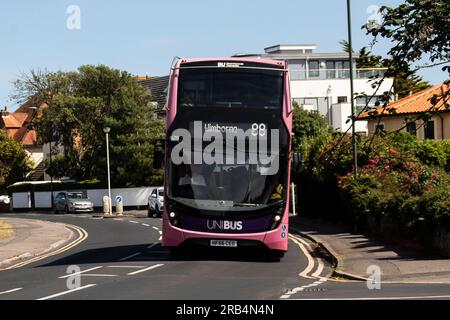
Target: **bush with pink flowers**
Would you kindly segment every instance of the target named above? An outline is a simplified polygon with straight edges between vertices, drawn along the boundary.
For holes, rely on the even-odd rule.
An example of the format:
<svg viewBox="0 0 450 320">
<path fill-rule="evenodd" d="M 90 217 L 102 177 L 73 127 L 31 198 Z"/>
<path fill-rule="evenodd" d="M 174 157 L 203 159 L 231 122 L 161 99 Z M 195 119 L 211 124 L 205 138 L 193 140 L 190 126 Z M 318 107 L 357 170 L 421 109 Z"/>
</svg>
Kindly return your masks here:
<svg viewBox="0 0 450 320">
<path fill-rule="evenodd" d="M 448 142 L 420 142 L 405 132 L 393 137 L 377 137 L 373 140 L 368 137 L 358 137 L 358 161 L 359 165 L 357 179 L 353 174 L 353 163 L 351 137 L 338 135 L 325 141 L 315 138 L 321 145 L 304 149 L 303 166 L 298 178 L 299 200 L 300 208 L 304 213 L 325 216 L 333 219 L 356 223 L 366 221 L 368 217 L 380 218 L 387 217 L 404 227 L 411 227 L 420 222 L 450 226 L 450 188 L 447 161 L 450 157 L 450 148 Z"/>
</svg>

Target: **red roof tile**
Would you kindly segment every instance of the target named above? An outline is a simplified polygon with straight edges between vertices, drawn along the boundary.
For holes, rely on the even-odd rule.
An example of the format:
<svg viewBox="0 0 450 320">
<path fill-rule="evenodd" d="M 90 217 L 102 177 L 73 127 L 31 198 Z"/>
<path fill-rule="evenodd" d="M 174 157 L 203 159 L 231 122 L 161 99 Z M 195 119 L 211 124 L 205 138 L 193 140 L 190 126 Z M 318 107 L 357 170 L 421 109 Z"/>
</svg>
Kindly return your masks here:
<svg viewBox="0 0 450 320">
<path fill-rule="evenodd" d="M 446 92 L 450 91 L 450 85 L 442 85 L 437 85 L 396 101 L 388 105 L 386 108 L 382 107 L 364 113 L 359 116 L 359 119 L 364 119 L 372 117 L 376 117 L 382 115 L 388 116 L 406 114 L 415 114 L 427 112 L 432 110 L 439 111 L 443 111 L 450 110 L 445 108 L 443 99 L 439 99 L 439 101 L 434 107 L 430 100 L 435 95 L 440 96 Z M 388 111 L 395 108 L 395 112 Z M 377 113 L 372 114 L 375 110 Z"/>
</svg>

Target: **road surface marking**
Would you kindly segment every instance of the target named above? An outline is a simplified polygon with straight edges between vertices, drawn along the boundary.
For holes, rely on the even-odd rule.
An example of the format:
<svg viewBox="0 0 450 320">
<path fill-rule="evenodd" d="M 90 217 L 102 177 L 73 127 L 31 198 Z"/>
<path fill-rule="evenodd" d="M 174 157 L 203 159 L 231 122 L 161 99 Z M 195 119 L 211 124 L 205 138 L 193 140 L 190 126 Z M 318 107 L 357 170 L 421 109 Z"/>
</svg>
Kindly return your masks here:
<svg viewBox="0 0 450 320">
<path fill-rule="evenodd" d="M 308 260 L 308 264 L 306 268 L 298 275 L 305 278 L 312 279 L 320 278 L 321 279 L 310 284 L 299 287 L 294 288 L 288 291 L 279 298 L 282 299 L 287 299 L 291 297 L 291 295 L 301 292 L 308 288 L 315 287 L 321 284 L 327 280 L 326 278 L 320 277 L 320 275 L 323 270 L 324 266 L 322 261 L 318 258 L 318 266 L 316 272 L 310 276 L 308 275 L 313 269 L 315 264 L 314 259 L 306 248 L 305 246 L 310 246 L 305 241 L 292 235 L 289 235 L 291 240 L 298 245 Z"/>
<path fill-rule="evenodd" d="M 151 227 L 155 230 L 159 230 L 159 228 L 157 227 L 153 226 Z"/>
<path fill-rule="evenodd" d="M 116 266 L 108 266 L 108 268 L 133 268 L 140 269 L 144 267 L 142 266 L 129 266 L 125 265 L 123 266 L 120 265 Z"/>
<path fill-rule="evenodd" d="M 74 273 L 70 273 L 70 274 L 59 277 L 61 279 L 62 279 L 70 277 L 81 274 L 91 271 L 96 270 L 102 268 L 102 266 L 99 266 L 95 267 L 88 269 L 78 272 Z"/>
<path fill-rule="evenodd" d="M 66 251 L 74 247 L 80 243 L 87 239 L 88 235 L 87 231 L 80 227 L 63 223 L 57 222 L 59 223 L 66 226 L 68 228 L 74 229 L 76 230 L 78 234 L 78 238 L 72 242 L 67 244 L 67 245 L 57 250 L 50 252 L 47 254 L 42 255 L 35 257 L 35 258 L 24 261 L 11 266 L 5 269 L 6 270 L 12 269 L 24 266 L 32 263 L 58 254 Z"/>
<path fill-rule="evenodd" d="M 320 276 L 324 268 L 324 265 L 322 261 L 320 260 L 322 259 L 317 259 L 318 261 L 318 267 L 315 273 L 312 274 L 312 277 L 320 278 Z"/>
<path fill-rule="evenodd" d="M 59 293 L 54 294 L 52 295 L 37 299 L 38 300 L 46 300 L 54 298 L 60 296 L 68 294 L 74 292 L 89 288 L 94 286 L 97 284 L 90 284 L 81 287 L 69 290 Z"/>
<path fill-rule="evenodd" d="M 139 224 L 139 222 L 132 220 L 130 220 L 130 222 L 135 224 Z"/>
<path fill-rule="evenodd" d="M 24 289 L 22 288 L 17 288 L 9 290 L 1 292 L 0 291 L 0 295 L 1 295 L 14 292 Z"/>
<path fill-rule="evenodd" d="M 295 238 L 291 236 L 291 240 L 298 245 L 306 257 L 307 257 L 308 263 L 307 267 L 300 273 L 298 274 L 302 277 L 311 279 L 311 278 L 308 274 L 314 267 L 314 260 L 307 250 L 306 249 L 301 242 L 300 242 Z"/>
<path fill-rule="evenodd" d="M 431 299 L 446 299 L 450 298 L 450 295 L 438 295 L 434 296 L 413 296 L 391 297 L 366 297 L 344 298 L 331 298 L 309 299 L 291 299 L 294 300 L 326 300 L 330 301 L 337 300 L 361 300 L 365 301 L 370 300 L 410 300 Z"/>
<path fill-rule="evenodd" d="M 150 245 L 146 248 L 150 249 L 156 246 L 157 244 L 158 246 L 158 243 L 154 243 Z"/>
<path fill-rule="evenodd" d="M 142 224 L 143 226 L 150 227 L 150 225 L 143 223 Z"/>
<path fill-rule="evenodd" d="M 158 231 L 161 236 L 162 232 L 163 231 Z"/>
<path fill-rule="evenodd" d="M 119 261 L 124 261 L 139 255 L 141 254 L 141 252 L 137 252 L 137 253 L 132 254 L 123 258 L 119 259 Z"/>
<path fill-rule="evenodd" d="M 80 276 L 96 277 L 114 277 L 118 275 L 106 274 L 83 274 Z"/>
<path fill-rule="evenodd" d="M 158 240 L 159 241 L 161 241 L 162 240 L 162 236 L 160 236 Z"/>
<path fill-rule="evenodd" d="M 143 269 L 126 274 L 129 275 L 136 275 L 136 274 L 151 270 L 152 269 L 154 269 L 162 266 L 165 264 L 157 264 L 152 266 L 151 266 L 144 269 Z"/>
</svg>

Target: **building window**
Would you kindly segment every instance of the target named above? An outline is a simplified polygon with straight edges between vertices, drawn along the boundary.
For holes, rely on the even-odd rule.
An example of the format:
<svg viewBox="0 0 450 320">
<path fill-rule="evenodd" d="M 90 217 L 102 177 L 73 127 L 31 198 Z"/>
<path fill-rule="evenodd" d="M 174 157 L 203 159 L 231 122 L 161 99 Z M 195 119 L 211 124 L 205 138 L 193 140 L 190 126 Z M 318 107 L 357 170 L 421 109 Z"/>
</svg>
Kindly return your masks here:
<svg viewBox="0 0 450 320">
<path fill-rule="evenodd" d="M 338 103 L 347 103 L 348 99 L 347 101 L 347 96 L 338 96 L 338 100 L 337 98 Z"/>
<path fill-rule="evenodd" d="M 415 122 L 410 122 L 406 124 L 406 131 L 412 135 L 415 136 L 417 135 L 417 127 Z"/>
<path fill-rule="evenodd" d="M 348 61 L 336 61 L 335 67 L 337 70 L 337 77 L 340 78 L 349 78 L 350 76 L 350 71 L 349 73 L 350 65 Z"/>
<path fill-rule="evenodd" d="M 311 60 L 313 61 L 309 61 L 309 77 L 311 78 L 315 78 L 319 77 L 319 61 L 315 60 Z"/>
<path fill-rule="evenodd" d="M 327 79 L 331 79 L 336 78 L 335 61 L 326 61 L 326 70 L 327 68 L 326 75 Z"/>
<path fill-rule="evenodd" d="M 361 110 L 367 106 L 369 109 L 372 108 L 376 107 L 377 102 L 380 101 L 381 104 L 381 100 L 382 96 L 360 96 L 355 98 L 355 106 Z"/>
<path fill-rule="evenodd" d="M 425 139 L 435 140 L 435 130 L 434 121 L 427 121 L 427 122 L 424 128 L 425 134 Z"/>
<path fill-rule="evenodd" d="M 293 101 L 297 102 L 302 109 L 309 111 L 316 111 L 325 116 L 328 112 L 328 107 L 327 98 L 325 97 L 310 97 L 306 98 L 294 98 Z"/>
</svg>

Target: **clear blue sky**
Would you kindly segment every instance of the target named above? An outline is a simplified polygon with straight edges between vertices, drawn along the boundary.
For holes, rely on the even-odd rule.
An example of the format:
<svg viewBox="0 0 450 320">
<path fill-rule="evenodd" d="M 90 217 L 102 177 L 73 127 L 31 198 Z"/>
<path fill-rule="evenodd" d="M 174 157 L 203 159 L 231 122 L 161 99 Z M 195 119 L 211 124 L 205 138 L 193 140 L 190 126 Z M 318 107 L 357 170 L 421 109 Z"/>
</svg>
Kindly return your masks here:
<svg viewBox="0 0 450 320">
<path fill-rule="evenodd" d="M 83 64 L 104 64 L 129 71 L 134 74 L 166 75 L 173 56 L 229 56 L 238 52 L 262 52 L 264 47 L 282 43 L 317 43 L 318 52 L 342 51 L 337 41 L 347 38 L 345 0 L 280 0 L 276 1 L 224 0 L 158 0 L 132 0 L 128 1 L 110 0 L 46 0 L 32 1 L 3 1 L 0 5 L 0 106 L 7 105 L 13 110 L 17 106 L 8 98 L 13 92 L 12 82 L 21 72 L 33 69 L 72 70 Z M 367 8 L 372 5 L 398 5 L 401 0 L 352 0 L 354 49 L 369 44 L 370 39 L 359 27 L 368 20 Z M 70 15 L 65 12 L 70 5 L 77 5 L 81 10 L 81 30 L 69 30 L 65 24 Z M 425 79 L 435 84 L 444 81 L 444 74 L 436 69 L 423 72 Z M 382 44 L 377 47 L 376 53 L 384 54 L 388 47 Z"/>
</svg>

